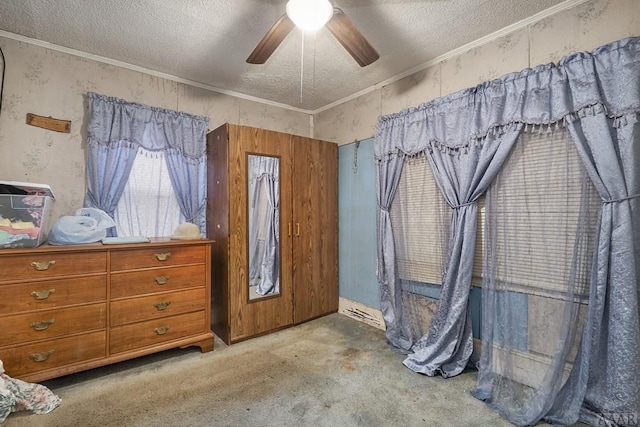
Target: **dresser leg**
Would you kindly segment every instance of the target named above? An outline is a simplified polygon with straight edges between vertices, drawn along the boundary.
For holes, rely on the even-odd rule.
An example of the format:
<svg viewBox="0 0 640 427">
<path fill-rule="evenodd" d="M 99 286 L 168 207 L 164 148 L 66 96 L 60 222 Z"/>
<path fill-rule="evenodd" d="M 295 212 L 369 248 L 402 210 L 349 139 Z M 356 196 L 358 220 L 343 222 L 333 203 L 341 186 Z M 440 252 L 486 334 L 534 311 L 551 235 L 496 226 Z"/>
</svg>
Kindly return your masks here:
<svg viewBox="0 0 640 427">
<path fill-rule="evenodd" d="M 211 338 L 204 339 L 200 341 L 196 342 L 183 346 L 179 347 L 181 348 L 185 348 L 193 346 L 197 346 L 200 347 L 202 353 L 204 353 L 209 352 L 214 350 L 214 338 L 212 335 Z"/>
</svg>

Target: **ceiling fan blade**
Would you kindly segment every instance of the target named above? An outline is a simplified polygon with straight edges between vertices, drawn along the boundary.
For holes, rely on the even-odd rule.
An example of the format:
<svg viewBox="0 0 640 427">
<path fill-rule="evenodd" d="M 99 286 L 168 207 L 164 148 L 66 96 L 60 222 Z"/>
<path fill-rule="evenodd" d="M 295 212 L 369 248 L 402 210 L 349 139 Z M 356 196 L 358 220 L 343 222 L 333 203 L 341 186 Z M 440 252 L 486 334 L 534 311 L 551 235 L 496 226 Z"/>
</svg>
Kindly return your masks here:
<svg viewBox="0 0 640 427">
<path fill-rule="evenodd" d="M 326 27 L 350 54 L 362 68 L 376 61 L 379 57 L 378 53 L 357 29 L 352 22 L 340 8 L 334 8 L 334 16 L 327 22 Z"/>
<path fill-rule="evenodd" d="M 260 41 L 256 47 L 246 60 L 247 63 L 256 64 L 264 64 L 276 49 L 295 26 L 288 16 L 285 14 L 280 17 Z"/>
</svg>

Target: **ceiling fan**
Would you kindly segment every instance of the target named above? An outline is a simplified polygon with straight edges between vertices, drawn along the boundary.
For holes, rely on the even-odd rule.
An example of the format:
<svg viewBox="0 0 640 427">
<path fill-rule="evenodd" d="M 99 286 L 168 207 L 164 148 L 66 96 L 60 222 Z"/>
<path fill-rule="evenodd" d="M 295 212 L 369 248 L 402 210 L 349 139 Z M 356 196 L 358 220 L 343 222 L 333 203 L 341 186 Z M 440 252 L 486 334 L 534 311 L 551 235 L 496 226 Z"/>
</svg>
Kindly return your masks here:
<svg viewBox="0 0 640 427">
<path fill-rule="evenodd" d="M 360 66 L 364 67 L 376 61 L 379 57 L 378 53 L 357 29 L 352 22 L 342 10 L 332 5 L 329 0 L 289 0 L 286 6 L 286 13 L 282 15 L 268 31 L 245 61 L 252 64 L 264 64 L 295 26 L 299 26 L 304 31 L 314 31 L 325 26 L 356 61 Z"/>
</svg>

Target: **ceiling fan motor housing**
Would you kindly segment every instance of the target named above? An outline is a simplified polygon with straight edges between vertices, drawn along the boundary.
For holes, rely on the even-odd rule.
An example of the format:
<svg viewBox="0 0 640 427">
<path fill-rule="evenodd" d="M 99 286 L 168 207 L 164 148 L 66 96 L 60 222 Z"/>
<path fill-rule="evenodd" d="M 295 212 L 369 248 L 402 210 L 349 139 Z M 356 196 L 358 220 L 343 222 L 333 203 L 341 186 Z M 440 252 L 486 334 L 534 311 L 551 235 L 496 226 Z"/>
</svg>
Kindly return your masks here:
<svg viewBox="0 0 640 427">
<path fill-rule="evenodd" d="M 315 31 L 323 27 L 333 15 L 333 7 L 328 0 L 288 0 L 286 7 L 286 14 L 294 23 L 299 28 L 305 31 Z"/>
<path fill-rule="evenodd" d="M 369 65 L 379 59 L 379 54 L 358 30 L 352 22 L 341 9 L 333 7 L 329 0 L 289 0 L 286 6 L 286 14 L 281 16 L 260 41 L 246 61 L 252 64 L 262 64 L 266 61 L 298 23 L 299 18 L 303 21 L 307 19 L 318 19 L 314 26 L 318 29 L 325 25 L 330 32 L 362 68 Z"/>
</svg>

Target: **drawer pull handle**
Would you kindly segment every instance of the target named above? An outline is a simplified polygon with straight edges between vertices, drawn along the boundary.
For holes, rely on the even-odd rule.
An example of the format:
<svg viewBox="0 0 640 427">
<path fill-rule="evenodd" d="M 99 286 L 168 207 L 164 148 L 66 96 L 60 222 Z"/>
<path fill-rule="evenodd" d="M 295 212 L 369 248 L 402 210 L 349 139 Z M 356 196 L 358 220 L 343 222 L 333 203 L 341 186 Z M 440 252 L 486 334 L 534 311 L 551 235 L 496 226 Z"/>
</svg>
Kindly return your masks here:
<svg viewBox="0 0 640 427">
<path fill-rule="evenodd" d="M 55 293 L 55 289 L 49 289 L 51 290 L 32 291 L 30 295 L 34 297 L 37 300 L 46 300 L 51 295 L 49 294 Z"/>
<path fill-rule="evenodd" d="M 169 326 L 163 326 L 165 327 L 155 328 L 154 331 L 157 335 L 164 335 L 168 332 L 169 328 Z"/>
<path fill-rule="evenodd" d="M 50 355 L 54 353 L 54 350 L 50 350 L 45 352 L 39 353 L 33 353 L 29 355 L 29 358 L 35 362 L 43 362 L 47 360 Z"/>
<path fill-rule="evenodd" d="M 154 279 L 158 285 L 163 285 L 167 283 L 169 279 L 169 277 L 167 276 L 159 276 L 161 277 L 157 277 Z"/>
<path fill-rule="evenodd" d="M 37 331 L 42 331 L 48 329 L 49 326 L 55 323 L 55 319 L 50 319 L 52 320 L 48 320 L 40 322 L 33 322 L 29 325 Z"/>
<path fill-rule="evenodd" d="M 167 307 L 172 303 L 169 301 L 165 301 L 167 302 L 161 302 L 153 304 L 155 308 L 159 311 L 163 311 L 167 309 Z"/>
<path fill-rule="evenodd" d="M 171 255 L 170 253 L 156 253 L 155 256 L 159 261 L 164 261 L 168 260 Z"/>
<path fill-rule="evenodd" d="M 53 260 L 49 261 L 41 262 L 32 262 L 31 265 L 35 270 L 40 271 L 48 270 L 51 266 L 55 265 L 57 263 Z"/>
</svg>

